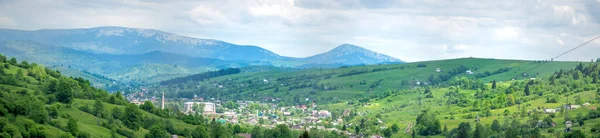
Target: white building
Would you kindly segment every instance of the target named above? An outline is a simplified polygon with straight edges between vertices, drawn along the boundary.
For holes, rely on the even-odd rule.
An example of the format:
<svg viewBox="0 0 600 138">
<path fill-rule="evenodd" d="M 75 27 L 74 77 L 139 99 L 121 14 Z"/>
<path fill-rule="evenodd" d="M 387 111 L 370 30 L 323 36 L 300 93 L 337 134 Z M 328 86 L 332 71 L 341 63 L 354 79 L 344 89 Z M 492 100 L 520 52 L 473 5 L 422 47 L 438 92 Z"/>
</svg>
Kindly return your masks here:
<svg viewBox="0 0 600 138">
<path fill-rule="evenodd" d="M 472 74 L 474 73 L 470 70 L 467 70 L 466 73 L 467 74 L 471 75 Z"/>
<path fill-rule="evenodd" d="M 557 112 L 556 109 L 545 109 L 544 112 L 548 114 L 552 114 Z"/>
<path fill-rule="evenodd" d="M 193 110 L 193 106 L 202 104 L 204 107 L 202 113 L 203 114 L 216 114 L 216 105 L 215 103 L 207 102 L 186 102 L 184 105 L 184 112 L 190 114 L 188 113 L 199 112 Z"/>
<path fill-rule="evenodd" d="M 442 72 L 441 68 L 436 68 L 436 72 Z"/>
</svg>

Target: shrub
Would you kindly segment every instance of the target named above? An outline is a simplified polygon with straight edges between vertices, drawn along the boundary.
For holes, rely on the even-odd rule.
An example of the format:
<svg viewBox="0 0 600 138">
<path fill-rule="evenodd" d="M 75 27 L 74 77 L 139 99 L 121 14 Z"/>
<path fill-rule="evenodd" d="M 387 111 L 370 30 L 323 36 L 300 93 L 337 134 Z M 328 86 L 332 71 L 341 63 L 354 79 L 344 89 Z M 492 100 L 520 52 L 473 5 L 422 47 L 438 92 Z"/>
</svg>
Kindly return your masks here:
<svg viewBox="0 0 600 138">
<path fill-rule="evenodd" d="M 118 128 L 117 133 L 126 137 L 134 137 L 134 132 L 123 128 L 120 129 L 119 130 Z"/>
</svg>

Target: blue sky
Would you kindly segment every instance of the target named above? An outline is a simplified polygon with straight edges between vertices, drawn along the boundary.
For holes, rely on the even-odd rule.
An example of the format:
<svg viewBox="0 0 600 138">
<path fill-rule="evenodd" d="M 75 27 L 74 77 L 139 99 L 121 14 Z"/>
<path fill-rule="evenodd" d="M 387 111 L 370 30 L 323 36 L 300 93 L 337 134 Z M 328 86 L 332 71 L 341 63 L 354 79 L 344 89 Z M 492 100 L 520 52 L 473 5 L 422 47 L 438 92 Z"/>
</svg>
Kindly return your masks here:
<svg viewBox="0 0 600 138">
<path fill-rule="evenodd" d="M 512 59 L 549 59 L 600 34 L 600 0 L 451 0 L 447 1 L 435 0 L 216 0 L 212 1 L 204 0 L 189 1 L 185 0 L 132 0 L 128 1 L 114 0 L 90 0 L 86 1 L 64 0 L 51 1 L 45 0 L 0 0 L 0 28 L 22 29 L 29 30 L 52 28 L 84 28 L 102 26 L 117 26 L 156 29 L 192 37 L 216 39 L 239 44 L 260 46 L 281 55 L 296 57 L 304 57 L 324 52 L 344 43 L 350 43 L 407 61 L 418 61 L 466 57 L 478 57 Z M 600 40 L 597 40 L 559 59 L 587 61 L 600 57 Z"/>
</svg>

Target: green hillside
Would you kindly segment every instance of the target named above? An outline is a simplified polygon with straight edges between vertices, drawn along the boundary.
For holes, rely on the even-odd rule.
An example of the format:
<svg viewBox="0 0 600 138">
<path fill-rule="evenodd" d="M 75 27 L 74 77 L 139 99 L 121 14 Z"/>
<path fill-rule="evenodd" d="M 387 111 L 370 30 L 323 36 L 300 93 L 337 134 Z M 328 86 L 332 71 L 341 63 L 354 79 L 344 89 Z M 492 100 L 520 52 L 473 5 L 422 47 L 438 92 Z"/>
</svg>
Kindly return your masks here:
<svg viewBox="0 0 600 138">
<path fill-rule="evenodd" d="M 177 111 L 162 110 L 154 106 L 153 102 L 147 101 L 139 106 L 127 102 L 121 93 L 110 94 L 104 90 L 93 87 L 90 81 L 80 78 L 63 77 L 61 73 L 37 64 L 24 61 L 20 62 L 13 58 L 9 59 L 0 54 L 0 137 L 80 137 L 84 138 L 91 137 L 141 137 L 160 138 L 175 135 L 182 137 L 196 137 L 200 138 L 211 137 L 218 137 L 231 138 L 240 133 L 245 133 L 262 134 L 258 137 L 298 137 L 301 132 L 290 130 L 286 125 L 279 125 L 274 129 L 267 129 L 252 126 L 217 123 L 214 119 L 212 121 L 198 114 L 187 115 Z"/>
<path fill-rule="evenodd" d="M 461 136 L 459 125 L 469 123 L 471 128 L 469 137 L 476 137 L 475 133 L 484 134 L 484 137 L 560 137 L 574 135 L 577 130 L 588 136 L 600 136 L 600 112 L 596 111 L 596 107 L 600 106 L 600 67 L 597 63 L 574 65 L 575 69 L 561 71 L 542 78 L 490 83 L 480 86 L 471 87 L 475 84 L 473 79 L 458 79 L 453 82 L 454 86 L 444 87 L 423 87 L 411 89 L 387 92 L 370 99 L 357 101 L 323 105 L 319 108 L 331 110 L 340 115 L 345 109 L 353 112 L 343 117 L 347 124 L 366 124 L 361 132 L 369 134 L 384 134 L 387 130 L 374 129 L 369 127 L 385 126 L 390 127 L 396 125 L 403 130 L 411 126 L 419 135 L 437 137 L 454 137 Z M 419 125 L 418 117 L 426 113 L 433 114 L 439 125 L 439 132 L 426 131 L 427 124 L 423 123 Z M 572 129 L 574 133 L 564 133 L 566 126 L 565 121 L 570 121 L 574 123 Z M 393 137 L 410 137 L 413 131 L 393 133 Z M 565 110 L 564 104 L 578 105 L 582 107 L 572 110 Z M 501 125 L 499 130 L 491 130 L 496 119 Z M 545 113 L 545 109 L 555 109 L 562 108 L 563 110 L 553 113 Z M 476 127 L 478 121 L 482 126 L 482 130 L 478 132 Z M 377 124 L 377 119 L 383 120 L 383 123 Z M 453 128 L 458 132 L 452 132 Z M 543 121 L 538 123 L 538 119 Z"/>
<path fill-rule="evenodd" d="M 501 81 L 546 76 L 560 69 L 572 68 L 578 62 L 548 62 L 513 60 L 481 59 L 477 58 L 464 58 L 456 59 L 409 63 L 405 64 L 383 65 L 359 66 L 330 69 L 280 70 L 262 72 L 244 73 L 214 78 L 204 81 L 182 82 L 171 85 L 155 85 L 154 90 L 170 91 L 169 95 L 185 98 L 190 98 L 195 94 L 199 96 L 223 99 L 242 100 L 254 100 L 266 98 L 279 98 L 290 104 L 306 104 L 306 98 L 311 99 L 307 102 L 328 103 L 334 103 L 347 100 L 362 98 L 392 90 L 397 90 L 432 85 L 446 85 L 448 80 L 458 77 L 477 78 L 482 84 L 494 80 Z M 475 74 L 467 75 L 465 70 L 471 70 Z M 440 68 L 443 72 L 436 72 L 436 68 Z M 223 88 L 215 87 L 222 84 Z"/>
</svg>

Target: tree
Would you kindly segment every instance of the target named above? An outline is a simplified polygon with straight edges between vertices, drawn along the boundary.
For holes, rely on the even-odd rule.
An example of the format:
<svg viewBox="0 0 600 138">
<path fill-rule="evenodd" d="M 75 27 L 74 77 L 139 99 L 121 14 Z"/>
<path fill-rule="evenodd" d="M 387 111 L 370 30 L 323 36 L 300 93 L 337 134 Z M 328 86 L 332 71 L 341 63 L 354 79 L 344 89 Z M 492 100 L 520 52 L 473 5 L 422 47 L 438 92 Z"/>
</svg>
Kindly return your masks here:
<svg viewBox="0 0 600 138">
<path fill-rule="evenodd" d="M 264 137 L 264 135 L 263 131 L 261 127 L 255 127 L 252 129 L 251 136 L 252 134 L 252 138 L 260 138 Z"/>
<path fill-rule="evenodd" d="M 205 125 L 198 125 L 200 126 L 196 127 L 192 133 L 192 136 L 195 138 L 209 138 L 209 134 L 207 130 L 204 126 Z M 254 138 L 254 133 L 253 136 Z"/>
<path fill-rule="evenodd" d="M 529 85 L 526 85 L 525 88 L 524 92 L 526 96 L 529 96 L 531 92 L 530 93 Z"/>
<path fill-rule="evenodd" d="M 140 107 L 141 109 L 149 112 L 153 112 L 154 108 L 155 108 L 154 104 L 150 101 L 145 101 L 144 104 L 140 105 Z"/>
<path fill-rule="evenodd" d="M 573 132 L 569 134 L 570 133 L 567 133 L 565 134 L 565 138 L 584 138 L 586 137 L 584 133 L 582 132 L 584 131 L 578 130 L 574 130 Z"/>
<path fill-rule="evenodd" d="M 458 129 L 457 137 L 462 138 L 470 138 L 472 135 L 471 128 L 470 124 L 466 122 L 463 122 L 459 124 Z"/>
<path fill-rule="evenodd" d="M 73 118 L 69 118 L 67 126 L 67 130 L 74 136 L 78 136 L 79 133 L 77 121 Z"/>
<path fill-rule="evenodd" d="M 168 138 L 169 136 L 167 132 L 161 125 L 156 124 L 154 125 L 150 128 L 150 132 L 145 135 L 146 138 Z"/>
<path fill-rule="evenodd" d="M 419 134 L 420 135 L 425 136 L 441 134 L 442 133 L 440 121 L 437 119 L 435 114 L 430 112 L 431 111 L 424 111 L 421 115 L 417 117 L 416 122 L 416 128 Z"/>
<path fill-rule="evenodd" d="M 360 127 L 359 126 L 355 126 L 355 134 L 357 134 L 358 135 L 360 131 Z"/>
<path fill-rule="evenodd" d="M 124 115 L 122 119 L 122 120 L 126 127 L 136 131 L 139 130 L 139 129 L 142 124 L 142 114 L 140 110 L 135 106 L 137 105 L 130 104 L 126 107 Z"/>
<path fill-rule="evenodd" d="M 286 125 L 280 124 L 282 125 L 277 125 L 275 129 L 277 130 L 276 136 L 275 134 L 275 137 L 280 138 L 291 138 L 292 136 L 292 135 L 291 131 L 287 125 Z"/>
<path fill-rule="evenodd" d="M 487 128 L 480 123 L 477 123 L 476 126 L 476 128 L 473 134 L 473 137 L 476 138 L 487 138 L 488 136 L 488 134 L 486 130 Z"/>
<path fill-rule="evenodd" d="M 15 66 L 17 65 L 17 60 L 15 58 L 11 58 L 8 63 Z"/>
<path fill-rule="evenodd" d="M 497 132 L 501 132 L 502 130 L 502 128 L 498 120 L 495 119 L 492 124 L 491 126 L 491 130 Z"/>
<path fill-rule="evenodd" d="M 496 80 L 493 80 L 492 83 L 492 89 L 496 89 L 497 87 Z"/>
<path fill-rule="evenodd" d="M 242 133 L 242 129 L 240 125 L 238 124 L 234 126 L 233 129 L 233 134 L 237 134 Z"/>
<path fill-rule="evenodd" d="M 73 101 L 74 96 L 73 93 L 73 89 L 72 89 L 70 84 L 66 81 L 68 80 L 61 79 L 61 80 L 58 85 L 56 91 L 57 89 L 57 93 L 56 97 L 59 102 L 67 104 L 71 104 Z"/>
<path fill-rule="evenodd" d="M 114 107 L 112 110 L 112 117 L 115 119 L 121 119 L 124 115 L 124 114 L 123 110 L 118 107 Z"/>
<path fill-rule="evenodd" d="M 383 133 L 384 137 L 391 137 L 393 134 L 393 130 L 392 132 L 391 128 L 387 128 L 383 130 Z"/>
<path fill-rule="evenodd" d="M 394 133 L 398 133 L 400 129 L 398 125 L 397 124 L 393 124 L 391 127 L 391 128 L 393 132 Z"/>
<path fill-rule="evenodd" d="M 94 108 L 93 112 L 94 112 L 93 114 L 99 117 L 104 118 L 108 116 L 105 116 L 105 107 L 103 103 L 101 102 L 103 101 L 97 100 L 96 100 L 94 104 Z"/>
<path fill-rule="evenodd" d="M 447 134 L 448 133 L 448 129 L 446 124 L 445 123 L 443 130 L 443 134 Z"/>
<path fill-rule="evenodd" d="M 299 137 L 302 138 L 310 138 L 308 131 L 304 131 L 304 133 Z"/>
</svg>

